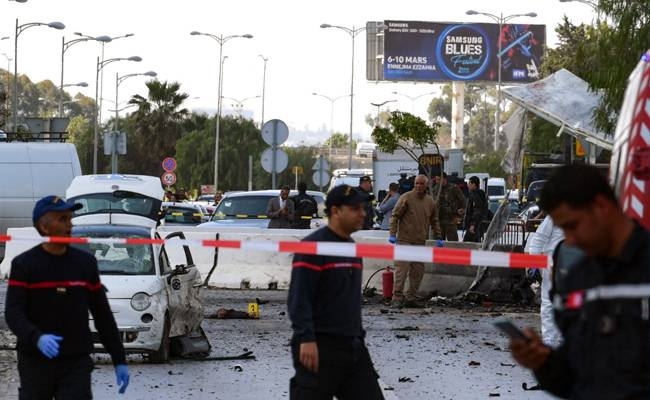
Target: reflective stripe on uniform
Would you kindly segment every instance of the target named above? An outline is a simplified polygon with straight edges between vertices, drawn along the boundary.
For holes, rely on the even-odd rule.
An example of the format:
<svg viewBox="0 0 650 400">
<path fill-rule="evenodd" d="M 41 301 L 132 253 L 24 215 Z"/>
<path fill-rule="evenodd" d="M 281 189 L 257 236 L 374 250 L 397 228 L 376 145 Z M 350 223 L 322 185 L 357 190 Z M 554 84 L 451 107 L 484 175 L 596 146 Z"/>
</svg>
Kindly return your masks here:
<svg viewBox="0 0 650 400">
<path fill-rule="evenodd" d="M 558 294 L 555 295 L 553 300 L 554 308 L 559 309 L 580 309 L 584 303 L 600 300 L 627 299 L 643 299 L 642 305 L 646 306 L 643 312 L 644 316 L 648 314 L 648 307 L 647 303 L 650 296 L 650 284 L 622 284 L 616 285 L 600 286 L 584 290 L 574 291 L 564 297 Z"/>
<path fill-rule="evenodd" d="M 650 284 L 620 284 L 622 285 L 601 286 L 585 290 L 585 295 L 584 297 L 585 301 L 593 301 L 603 299 L 630 299 L 650 297 Z"/>
</svg>

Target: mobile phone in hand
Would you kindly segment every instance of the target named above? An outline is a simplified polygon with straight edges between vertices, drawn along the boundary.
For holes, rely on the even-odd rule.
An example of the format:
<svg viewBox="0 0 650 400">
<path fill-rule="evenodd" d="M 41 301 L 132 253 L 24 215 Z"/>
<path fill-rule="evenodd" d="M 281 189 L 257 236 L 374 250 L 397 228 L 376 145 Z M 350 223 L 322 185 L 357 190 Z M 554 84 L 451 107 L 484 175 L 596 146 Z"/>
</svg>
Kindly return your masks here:
<svg viewBox="0 0 650 400">
<path fill-rule="evenodd" d="M 527 341 L 528 339 L 520 329 L 516 326 L 509 320 L 505 319 L 500 319 L 493 322 L 493 325 L 507 335 L 513 340 L 522 340 Z"/>
</svg>

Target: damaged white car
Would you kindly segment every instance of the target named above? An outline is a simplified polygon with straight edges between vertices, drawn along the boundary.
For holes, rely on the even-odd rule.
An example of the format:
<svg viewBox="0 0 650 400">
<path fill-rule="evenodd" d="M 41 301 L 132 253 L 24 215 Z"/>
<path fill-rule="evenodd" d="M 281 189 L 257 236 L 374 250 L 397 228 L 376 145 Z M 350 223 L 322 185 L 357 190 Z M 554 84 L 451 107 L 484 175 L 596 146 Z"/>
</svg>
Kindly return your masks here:
<svg viewBox="0 0 650 400">
<path fill-rule="evenodd" d="M 210 345 L 200 326 L 203 316 L 203 308 L 199 298 L 199 290 L 203 283 L 199 272 L 193 262 L 190 249 L 176 238 L 184 239 L 182 232 L 175 232 L 161 238 L 156 230 L 161 213 L 162 188 L 159 178 L 145 176 L 101 175 L 77 176 L 72 182 L 66 194 L 67 200 L 84 205 L 73 217 L 73 236 L 92 239 L 88 243 L 74 244 L 94 255 L 98 262 L 99 271 L 127 353 L 145 353 L 152 362 L 166 362 L 171 355 L 192 356 L 207 356 L 210 351 Z M 177 264 L 169 259 L 168 246 L 183 246 L 184 259 Z M 102 351 L 98 336 L 95 341 L 96 350 Z M 163 239 L 156 243 L 152 244 L 150 239 Z M 95 335 L 94 325 L 91 320 L 90 327 Z"/>
</svg>

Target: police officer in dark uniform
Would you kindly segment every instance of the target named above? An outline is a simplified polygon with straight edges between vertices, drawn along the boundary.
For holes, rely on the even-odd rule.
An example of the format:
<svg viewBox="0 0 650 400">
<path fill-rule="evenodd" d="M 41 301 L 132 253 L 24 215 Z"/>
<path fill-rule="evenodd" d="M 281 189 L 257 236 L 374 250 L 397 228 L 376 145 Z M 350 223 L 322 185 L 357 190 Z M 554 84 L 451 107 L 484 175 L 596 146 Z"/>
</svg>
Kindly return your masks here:
<svg viewBox="0 0 650 400">
<path fill-rule="evenodd" d="M 566 245 L 578 247 L 585 255 L 570 268 L 554 279 L 555 283 L 551 293 L 556 311 L 556 319 L 565 342 L 556 349 L 545 346 L 537 334 L 531 329 L 524 331 L 529 340 L 512 340 L 511 347 L 513 357 L 522 365 L 533 370 L 542 388 L 561 398 L 600 400 L 633 399 L 650 399 L 650 233 L 620 210 L 613 191 L 599 171 L 595 167 L 574 165 L 560 167 L 546 183 L 542 191 L 540 204 L 551 216 L 555 224 L 564 230 Z"/>
<path fill-rule="evenodd" d="M 463 241 L 470 242 L 480 242 L 482 237 L 482 222 L 487 216 L 488 205 L 485 193 L 480 187 L 480 179 L 476 176 L 470 176 L 468 186 L 470 194 L 467 203 L 467 207 L 465 212 L 464 227 L 466 231 Z"/>
<path fill-rule="evenodd" d="M 365 213 L 365 218 L 362 230 L 370 230 L 374 228 L 374 219 L 375 215 L 374 211 L 373 202 L 375 198 L 373 193 L 372 182 L 372 178 L 369 176 L 363 176 L 359 178 L 359 186 L 356 191 L 365 196 L 365 199 L 363 204 Z"/>
<path fill-rule="evenodd" d="M 66 243 L 47 241 L 32 248 L 13 259 L 6 297 L 5 316 L 8 326 L 17 338 L 18 371 L 20 378 L 19 399 L 92 399 L 91 374 L 94 363 L 88 354 L 94 349 L 88 319 L 90 313 L 103 345 L 112 358 L 120 394 L 124 392 L 130 380 L 123 345 L 103 287 L 100 281 L 96 259 L 90 254 L 70 246 Z M 69 203 L 56 196 L 46 196 L 37 202 L 33 211 L 33 224 L 42 236 L 61 237 L 70 237 L 72 226 L 72 211 L 81 208 L 80 204 Z"/>
<path fill-rule="evenodd" d="M 306 193 L 308 185 L 304 182 L 299 182 L 297 188 L 299 193 L 291 198 L 294 203 L 294 221 L 292 227 L 294 229 L 310 229 L 311 221 L 317 211 L 317 203 L 314 197 Z"/>
<path fill-rule="evenodd" d="M 288 301 L 288 309 L 293 331 L 292 352 L 295 375 L 290 382 L 290 399 L 295 400 L 331 399 L 335 396 L 340 399 L 371 400 L 384 399 L 377 381 L 378 377 L 364 342 L 365 333 L 361 319 L 361 294 L 362 260 L 358 257 L 306 255 L 296 254 L 293 259 Z M 328 217 L 328 225 L 305 237 L 302 241 L 317 242 L 348 243 L 353 242 L 350 235 L 362 227 L 365 215 L 364 208 L 365 195 L 348 185 L 340 185 L 329 191 L 326 200 L 326 213 Z"/>
</svg>

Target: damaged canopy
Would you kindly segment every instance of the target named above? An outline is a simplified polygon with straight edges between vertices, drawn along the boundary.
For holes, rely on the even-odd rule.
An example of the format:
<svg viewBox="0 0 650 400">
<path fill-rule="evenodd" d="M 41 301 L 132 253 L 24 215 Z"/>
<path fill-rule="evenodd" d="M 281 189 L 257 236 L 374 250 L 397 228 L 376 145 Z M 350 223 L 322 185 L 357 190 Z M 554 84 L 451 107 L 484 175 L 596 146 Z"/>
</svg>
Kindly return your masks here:
<svg viewBox="0 0 650 400">
<path fill-rule="evenodd" d="M 613 135 L 598 131 L 593 122 L 593 112 L 601 100 L 601 95 L 590 90 L 587 83 L 566 69 L 562 69 L 545 78 L 529 84 L 503 88 L 502 92 L 508 99 L 544 119 L 561 127 L 563 131 L 575 137 L 586 141 L 604 149 L 611 150 L 613 145 Z"/>
</svg>

